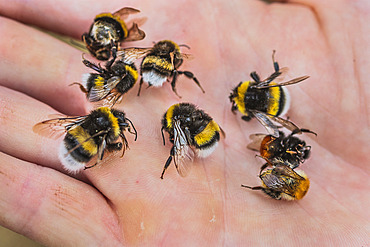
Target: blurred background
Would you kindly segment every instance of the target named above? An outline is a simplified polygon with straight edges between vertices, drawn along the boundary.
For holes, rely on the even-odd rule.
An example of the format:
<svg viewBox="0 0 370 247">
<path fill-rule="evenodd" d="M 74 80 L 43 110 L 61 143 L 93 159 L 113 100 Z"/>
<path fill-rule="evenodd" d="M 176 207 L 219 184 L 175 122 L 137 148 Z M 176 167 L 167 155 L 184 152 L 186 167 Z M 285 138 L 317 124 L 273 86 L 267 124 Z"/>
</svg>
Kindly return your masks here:
<svg viewBox="0 0 370 247">
<path fill-rule="evenodd" d="M 27 238 L 8 229 L 1 226 L 0 227 L 0 246 L 3 247 L 42 247 L 43 245 L 37 243 Z"/>
</svg>

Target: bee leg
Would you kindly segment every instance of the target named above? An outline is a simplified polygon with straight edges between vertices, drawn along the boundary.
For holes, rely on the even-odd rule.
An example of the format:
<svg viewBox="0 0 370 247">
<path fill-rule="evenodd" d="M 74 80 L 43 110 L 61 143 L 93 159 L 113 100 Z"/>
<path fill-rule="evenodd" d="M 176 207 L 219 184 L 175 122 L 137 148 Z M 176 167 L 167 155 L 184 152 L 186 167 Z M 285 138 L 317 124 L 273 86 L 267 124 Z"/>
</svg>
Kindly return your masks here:
<svg viewBox="0 0 370 247">
<path fill-rule="evenodd" d="M 316 137 L 317 135 L 318 134 L 308 129 L 301 129 L 297 128 L 299 129 L 294 129 L 290 135 L 288 136 L 293 136 L 293 135 L 302 133 L 302 132 L 314 134 Z"/>
<path fill-rule="evenodd" d="M 123 147 L 121 142 L 117 142 L 117 143 L 106 144 L 108 145 L 106 147 L 108 151 L 118 151 L 122 149 L 122 147 Z"/>
<path fill-rule="evenodd" d="M 88 92 L 84 86 L 80 83 L 76 82 L 69 84 L 69 86 L 76 85 L 78 85 L 80 89 L 83 93 L 88 94 Z"/>
<path fill-rule="evenodd" d="M 237 107 L 235 103 L 236 102 L 232 102 L 231 110 L 233 114 L 236 114 Z"/>
<path fill-rule="evenodd" d="M 260 81 L 261 83 L 260 78 L 256 71 L 254 71 L 250 73 L 250 76 L 255 82 L 260 83 Z"/>
<path fill-rule="evenodd" d="M 170 155 L 166 162 L 164 167 L 160 178 L 163 179 L 164 174 L 166 170 L 170 164 L 172 160 L 174 153 L 174 148 L 173 146 L 170 152 Z"/>
<path fill-rule="evenodd" d="M 165 145 L 165 141 L 164 132 L 163 134 L 164 127 L 162 127 L 161 130 L 163 142 L 163 145 Z"/>
<path fill-rule="evenodd" d="M 253 118 L 252 117 L 244 115 L 244 116 L 241 117 L 243 120 L 248 122 L 249 121 Z"/>
<path fill-rule="evenodd" d="M 137 140 L 137 131 L 135 127 L 131 121 L 130 119 L 126 118 L 124 119 L 127 120 L 130 124 L 132 126 L 129 126 L 128 124 L 128 129 L 129 133 L 134 134 L 135 136 L 134 142 L 135 141 Z M 133 131 L 132 133 L 131 127 L 132 127 Z"/>
<path fill-rule="evenodd" d="M 182 98 L 177 92 L 176 87 L 176 83 L 178 74 L 181 74 L 181 71 L 174 70 L 172 76 L 171 86 L 174 93 L 180 98 Z"/>
<path fill-rule="evenodd" d="M 266 162 L 265 164 L 261 166 L 260 171 L 260 176 L 262 172 L 265 168 L 269 166 L 268 162 L 267 164 Z"/>
<path fill-rule="evenodd" d="M 252 187 L 245 185 L 243 185 L 242 183 L 241 187 L 248 188 L 252 190 L 263 190 L 266 188 L 259 186 Z"/>
<path fill-rule="evenodd" d="M 101 67 L 100 65 L 96 65 L 95 63 L 91 62 L 83 57 L 83 63 L 85 66 L 90 68 L 98 72 L 99 73 L 106 73 L 106 70 Z"/>
<path fill-rule="evenodd" d="M 114 41 L 115 40 L 111 39 L 111 47 L 112 45 L 111 51 L 112 55 L 112 59 L 107 62 L 106 64 L 106 68 L 109 70 L 112 65 L 116 59 L 117 57 L 117 47 L 114 43 Z"/>
<path fill-rule="evenodd" d="M 140 96 L 140 93 L 143 82 L 143 78 L 141 78 L 139 86 L 139 88 L 137 96 Z"/>
<path fill-rule="evenodd" d="M 273 50 L 272 58 L 273 62 L 273 64 L 275 72 L 279 72 L 280 69 L 279 66 L 278 62 L 275 60 L 275 56 L 276 50 Z"/>
<path fill-rule="evenodd" d="M 123 143 L 122 148 L 122 153 L 121 157 L 123 157 L 126 150 L 126 149 L 130 149 L 129 148 L 128 142 L 124 134 L 122 133 L 121 132 L 120 136 Z"/>
</svg>

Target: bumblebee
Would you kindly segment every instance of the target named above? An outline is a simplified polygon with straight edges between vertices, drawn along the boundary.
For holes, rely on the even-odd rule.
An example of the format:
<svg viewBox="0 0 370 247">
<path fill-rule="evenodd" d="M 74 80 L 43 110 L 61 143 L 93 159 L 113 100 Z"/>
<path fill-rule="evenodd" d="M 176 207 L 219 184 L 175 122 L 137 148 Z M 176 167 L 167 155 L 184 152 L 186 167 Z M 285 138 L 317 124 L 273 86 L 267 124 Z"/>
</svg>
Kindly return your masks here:
<svg viewBox="0 0 370 247">
<path fill-rule="evenodd" d="M 276 160 L 274 164 L 272 169 L 268 169 L 258 175 L 262 181 L 262 185 L 260 186 L 251 187 L 246 185 L 241 185 L 242 187 L 254 190 L 261 190 L 268 195 L 273 198 L 279 200 L 283 199 L 286 200 L 299 200 L 303 198 L 306 194 L 309 188 L 310 182 L 306 175 L 303 171 L 296 171 L 291 168 L 289 164 L 285 161 L 281 161 Z"/>
<path fill-rule="evenodd" d="M 75 173 L 83 169 L 87 169 L 96 166 L 102 161 L 105 151 L 118 151 L 122 150 L 122 157 L 128 147 L 128 142 L 124 134 L 126 130 L 135 135 L 135 142 L 137 137 L 137 133 L 135 128 L 131 121 L 126 117 L 124 112 L 106 107 L 101 107 L 94 110 L 89 114 L 85 116 L 57 118 L 46 120 L 37 124 L 33 127 L 33 131 L 39 134 L 52 137 L 59 132 L 66 132 L 63 142 L 60 147 L 59 152 L 59 158 L 64 168 L 71 173 Z M 95 164 L 90 166 L 85 165 L 97 155 L 97 160 Z M 121 142 L 117 141 L 120 137 Z"/>
<path fill-rule="evenodd" d="M 83 74 L 82 79 L 82 83 L 72 83 L 79 85 L 81 90 L 86 94 L 87 99 L 91 102 L 96 102 L 105 99 L 113 106 L 114 104 L 122 98 L 122 96 L 132 88 L 136 82 L 138 78 L 138 72 L 136 66 L 132 63 L 127 62 L 123 59 L 115 60 L 114 58 L 106 63 L 105 69 L 98 65 L 97 65 L 83 58 L 83 63 L 88 67 L 94 70 L 99 73 L 91 73 Z"/>
<path fill-rule="evenodd" d="M 304 76 L 296 78 L 286 82 L 278 83 L 272 81 L 277 79 L 283 75 L 287 70 L 287 68 L 280 68 L 274 57 L 275 51 L 273 51 L 272 59 L 273 59 L 274 72 L 266 79 L 261 81 L 259 76 L 255 71 L 250 74 L 253 81 L 248 81 L 240 82 L 232 91 L 229 97 L 230 102 L 233 104 L 231 109 L 233 113 L 237 110 L 243 114 L 242 119 L 249 122 L 255 116 L 272 136 L 278 137 L 279 133 L 277 126 L 273 124 L 270 120 L 272 120 L 281 124 L 285 127 L 292 131 L 297 130 L 297 127 L 290 121 L 280 118 L 279 116 L 285 115 L 289 108 L 290 104 L 290 99 L 288 90 L 284 86 L 295 84 L 307 79 L 310 76 Z"/>
<path fill-rule="evenodd" d="M 108 60 L 112 54 L 113 58 L 116 56 L 116 52 L 119 48 L 119 43 L 123 41 L 132 41 L 141 40 L 145 38 L 145 32 L 139 29 L 137 24 L 133 23 L 129 30 L 124 21 L 131 14 L 135 14 L 141 12 L 138 10 L 133 8 L 125 7 L 112 14 L 113 13 L 103 13 L 96 16 L 93 23 L 90 28 L 89 32 L 82 35 L 82 40 L 91 54 L 95 57 L 100 60 Z"/>
<path fill-rule="evenodd" d="M 294 136 L 298 132 L 292 132 L 287 137 L 281 130 L 279 133 L 279 137 L 277 138 L 271 135 L 259 134 L 254 134 L 249 136 L 252 141 L 247 147 L 252 150 L 260 152 L 260 155 L 264 158 L 270 160 L 280 159 L 286 161 L 290 166 L 290 168 L 294 169 L 297 167 L 307 159 L 309 158 L 311 150 L 311 146 L 307 146 L 306 142 Z M 307 129 L 300 129 L 300 132 L 304 132 L 309 133 L 316 135 L 316 133 Z M 265 168 L 264 166 L 260 169 L 262 170 Z"/>
<path fill-rule="evenodd" d="M 172 78 L 171 85 L 173 92 L 180 98 L 182 97 L 177 93 L 176 86 L 177 76 L 183 74 L 190 79 L 191 79 L 196 83 L 203 93 L 206 93 L 192 72 L 188 71 L 181 71 L 177 69 L 182 65 L 184 58 L 188 58 L 191 56 L 180 52 L 180 45 L 179 45 L 172 41 L 168 40 L 163 40 L 154 44 L 153 48 L 128 48 L 118 52 L 131 59 L 137 59 L 141 57 L 144 57 L 141 63 L 141 68 L 140 72 L 141 76 L 140 85 L 138 95 L 139 96 L 143 82 L 147 82 L 149 86 L 160 87 L 162 86 L 164 82 L 169 81 L 169 78 Z M 189 47 L 185 45 L 181 45 L 184 46 Z"/>
<path fill-rule="evenodd" d="M 163 180 L 163 175 L 173 159 L 176 168 L 181 177 L 185 177 L 188 173 L 193 163 L 194 156 L 203 158 L 209 156 L 216 148 L 222 131 L 216 122 L 207 114 L 203 111 L 199 109 L 194 105 L 189 103 L 178 103 L 170 107 L 164 115 L 162 119 L 162 133 L 163 143 L 165 146 L 164 129 L 169 135 L 169 140 L 173 145 L 170 152 L 170 155 L 165 164 L 161 177 Z"/>
</svg>

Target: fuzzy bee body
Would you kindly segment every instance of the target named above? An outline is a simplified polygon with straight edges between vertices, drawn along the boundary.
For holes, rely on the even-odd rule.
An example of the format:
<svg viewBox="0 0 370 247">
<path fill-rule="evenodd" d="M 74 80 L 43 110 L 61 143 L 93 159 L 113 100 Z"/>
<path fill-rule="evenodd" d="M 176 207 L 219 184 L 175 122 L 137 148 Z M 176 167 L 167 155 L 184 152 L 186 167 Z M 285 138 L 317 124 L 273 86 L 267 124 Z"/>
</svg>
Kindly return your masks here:
<svg viewBox="0 0 370 247">
<path fill-rule="evenodd" d="M 113 106 L 116 102 L 120 100 L 122 96 L 130 90 L 135 84 L 138 78 L 138 72 L 135 65 L 127 62 L 122 59 L 114 61 L 115 59 L 108 61 L 104 69 L 99 65 L 97 65 L 85 59 L 84 58 L 83 62 L 86 66 L 93 69 L 99 73 L 89 73 L 83 74 L 82 79 L 82 83 L 72 83 L 79 85 L 81 90 L 86 94 L 87 99 L 91 102 L 95 102 L 103 100 L 107 100 Z"/>
<path fill-rule="evenodd" d="M 221 130 L 217 123 L 207 114 L 203 111 L 197 108 L 193 104 L 187 103 L 180 103 L 172 106 L 167 110 L 162 119 L 162 135 L 164 129 L 169 135 L 170 142 L 174 144 L 171 150 L 171 154 L 166 163 L 161 178 L 174 157 L 174 162 L 178 172 L 182 176 L 186 176 L 195 156 L 204 158 L 210 155 L 216 148 L 220 139 L 220 132 Z"/>
<path fill-rule="evenodd" d="M 272 136 L 279 137 L 279 131 L 276 125 L 272 121 L 282 124 L 283 126 L 292 131 L 296 131 L 300 129 L 293 123 L 280 117 L 286 114 L 290 106 L 290 98 L 288 90 L 284 86 L 298 83 L 308 78 L 308 76 L 299 77 L 286 82 L 278 83 L 273 81 L 280 77 L 286 72 L 286 68 L 280 69 L 278 64 L 274 59 L 274 51 L 273 56 L 274 72 L 269 77 L 261 81 L 259 76 L 254 70 L 250 75 L 253 80 L 241 82 L 233 89 L 229 97 L 230 102 L 233 104 L 231 109 L 234 114 L 237 109 L 242 115 L 242 120 L 249 121 L 255 117 L 266 129 Z"/>
<path fill-rule="evenodd" d="M 82 35 L 82 40 L 85 44 L 87 48 L 93 56 L 100 60 L 108 60 L 111 56 L 116 57 L 116 52 L 119 48 L 119 43 L 123 41 L 131 41 L 140 40 L 145 37 L 145 33 L 138 28 L 137 24 L 134 23 L 129 30 L 124 20 L 128 15 L 133 14 L 140 12 L 139 10 L 131 8 L 126 7 L 121 9 L 114 13 L 103 13 L 96 16 L 93 23 L 90 28 L 89 32 Z"/>
<path fill-rule="evenodd" d="M 161 87 L 165 81 L 171 81 L 171 86 L 174 93 L 181 98 L 176 89 L 176 83 L 178 76 L 182 74 L 195 82 L 204 94 L 204 90 L 197 79 L 191 71 L 182 71 L 178 70 L 185 58 L 189 58 L 191 56 L 180 52 L 180 46 L 171 40 L 163 40 L 154 44 L 154 46 L 150 48 L 130 48 L 124 49 L 118 52 L 119 56 L 124 56 L 131 60 L 135 60 L 139 58 L 143 58 L 141 63 L 140 70 L 141 77 L 138 95 L 139 97 L 142 85 L 145 81 L 149 86 L 157 87 Z"/>
<path fill-rule="evenodd" d="M 285 161 L 288 163 L 293 170 L 310 157 L 311 150 L 311 146 L 306 145 L 306 142 L 294 136 L 297 133 L 293 132 L 287 136 L 281 131 L 279 133 L 279 137 L 277 138 L 271 135 L 259 134 L 253 134 L 249 136 L 252 141 L 247 147 L 252 150 L 259 152 L 262 157 L 268 160 L 274 160 L 279 159 Z M 316 135 L 316 133 L 312 131 L 305 129 L 300 129 L 300 133 L 301 132 L 311 133 Z"/>
<path fill-rule="evenodd" d="M 124 133 L 125 129 L 136 136 L 136 130 L 129 119 L 126 118 L 124 112 L 106 107 L 101 107 L 94 110 L 89 115 L 78 117 L 71 117 L 51 119 L 42 122 L 34 126 L 34 132 L 42 134 L 54 132 L 56 126 L 65 131 L 66 133 L 59 151 L 59 157 L 61 162 L 65 169 L 71 172 L 76 172 L 82 169 L 92 167 L 98 164 L 103 159 L 104 151 L 116 151 L 123 150 L 123 154 L 128 147 L 128 143 Z M 97 155 L 97 162 L 90 167 L 85 165 Z M 131 127 L 133 128 L 135 132 L 131 132 Z M 117 141 L 121 138 L 122 142 Z"/>
<path fill-rule="evenodd" d="M 305 173 L 301 170 L 297 171 L 293 170 L 289 165 L 284 162 L 273 163 L 273 168 L 263 171 L 259 176 L 261 180 L 262 184 L 261 186 L 252 187 L 244 185 L 241 186 L 253 190 L 261 190 L 269 196 L 274 199 L 281 200 L 281 199 L 288 200 L 299 200 L 303 198 L 306 194 L 309 188 L 310 182 Z"/>
</svg>

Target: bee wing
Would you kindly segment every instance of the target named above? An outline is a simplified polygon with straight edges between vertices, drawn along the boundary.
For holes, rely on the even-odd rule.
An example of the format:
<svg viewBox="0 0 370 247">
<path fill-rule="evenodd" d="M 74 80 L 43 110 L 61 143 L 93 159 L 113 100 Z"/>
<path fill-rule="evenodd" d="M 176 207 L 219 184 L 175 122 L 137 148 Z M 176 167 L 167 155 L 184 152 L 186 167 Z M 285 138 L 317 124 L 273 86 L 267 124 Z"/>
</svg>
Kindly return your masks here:
<svg viewBox="0 0 370 247">
<path fill-rule="evenodd" d="M 117 51 L 117 56 L 121 56 L 123 59 L 123 61 L 130 64 L 135 62 L 135 60 L 139 59 L 147 55 L 151 50 L 151 48 L 139 48 L 133 47 L 131 48 L 127 48 Z"/>
<path fill-rule="evenodd" d="M 113 12 L 113 16 L 117 16 L 121 19 L 123 20 L 127 19 L 129 15 L 134 14 L 136 14 L 140 12 L 141 11 L 130 7 L 125 7 L 119 10 L 114 13 Z"/>
<path fill-rule="evenodd" d="M 88 94 L 88 97 L 90 101 L 95 102 L 100 100 L 106 97 L 117 85 L 126 75 L 123 77 L 115 76 L 108 79 L 106 83 L 103 84 L 105 85 L 98 87 L 92 87 Z"/>
<path fill-rule="evenodd" d="M 38 134 L 44 136 L 54 139 L 56 139 L 63 135 L 65 132 L 71 128 L 80 124 L 85 120 L 86 116 L 79 116 L 75 117 L 71 117 L 55 118 L 43 121 L 33 126 L 33 131 Z"/>
<path fill-rule="evenodd" d="M 181 53 L 181 58 L 187 59 L 190 60 L 194 59 L 194 56 L 191 54 Z"/>
<path fill-rule="evenodd" d="M 302 132 L 300 128 L 292 122 L 286 119 L 268 114 L 265 114 L 274 121 L 280 124 L 287 129 L 298 134 L 301 134 Z M 279 137 L 279 133 L 277 136 L 273 136 L 275 137 Z"/>
<path fill-rule="evenodd" d="M 301 129 L 296 125 L 292 122 L 286 119 L 276 116 L 262 112 L 254 110 L 250 112 L 254 113 L 253 114 L 265 128 L 268 132 L 271 135 L 277 138 L 279 137 L 279 132 L 278 127 L 271 121 L 278 123 L 287 129 L 295 133 L 300 134 L 302 133 Z"/>
<path fill-rule="evenodd" d="M 266 136 L 266 134 L 253 134 L 248 137 L 253 141 L 247 145 L 247 148 L 254 151 L 260 152 L 261 144 L 263 140 Z"/>
<path fill-rule="evenodd" d="M 125 41 L 136 41 L 144 39 L 146 35 L 144 31 L 139 28 L 137 23 L 133 23 L 132 27 L 128 30 L 128 34 L 126 38 L 125 37 Z"/>
<path fill-rule="evenodd" d="M 273 81 L 277 82 L 282 81 L 289 70 L 287 67 L 282 67 L 284 68 L 280 68 L 279 71 L 276 71 L 273 73 L 267 78 L 263 80 L 257 85 L 256 86 L 262 85 L 266 86 L 272 82 Z"/>
<path fill-rule="evenodd" d="M 285 86 L 295 84 L 300 82 L 309 78 L 309 76 L 304 76 L 300 77 L 293 79 L 292 80 L 280 83 L 265 85 L 267 84 L 259 84 L 253 87 L 260 89 L 268 88 L 272 87 Z"/>
<path fill-rule="evenodd" d="M 256 118 L 265 128 L 269 134 L 277 138 L 279 137 L 279 132 L 278 128 L 270 119 L 270 115 L 267 114 L 262 112 L 253 110 L 252 113 Z"/>
<path fill-rule="evenodd" d="M 264 182 L 270 188 L 274 188 L 272 189 L 282 192 L 291 196 L 294 196 L 294 192 L 295 188 L 291 186 L 291 179 L 298 180 L 302 180 L 303 178 L 287 165 L 280 165 L 273 168 L 273 172 L 264 176 L 262 176 L 263 183 Z"/>
<path fill-rule="evenodd" d="M 180 176 L 185 177 L 189 172 L 193 163 L 194 156 L 194 152 L 190 146 L 189 147 L 189 142 L 185 134 L 180 127 L 180 125 L 179 121 L 175 121 L 174 124 L 174 163 L 177 170 Z"/>
</svg>

